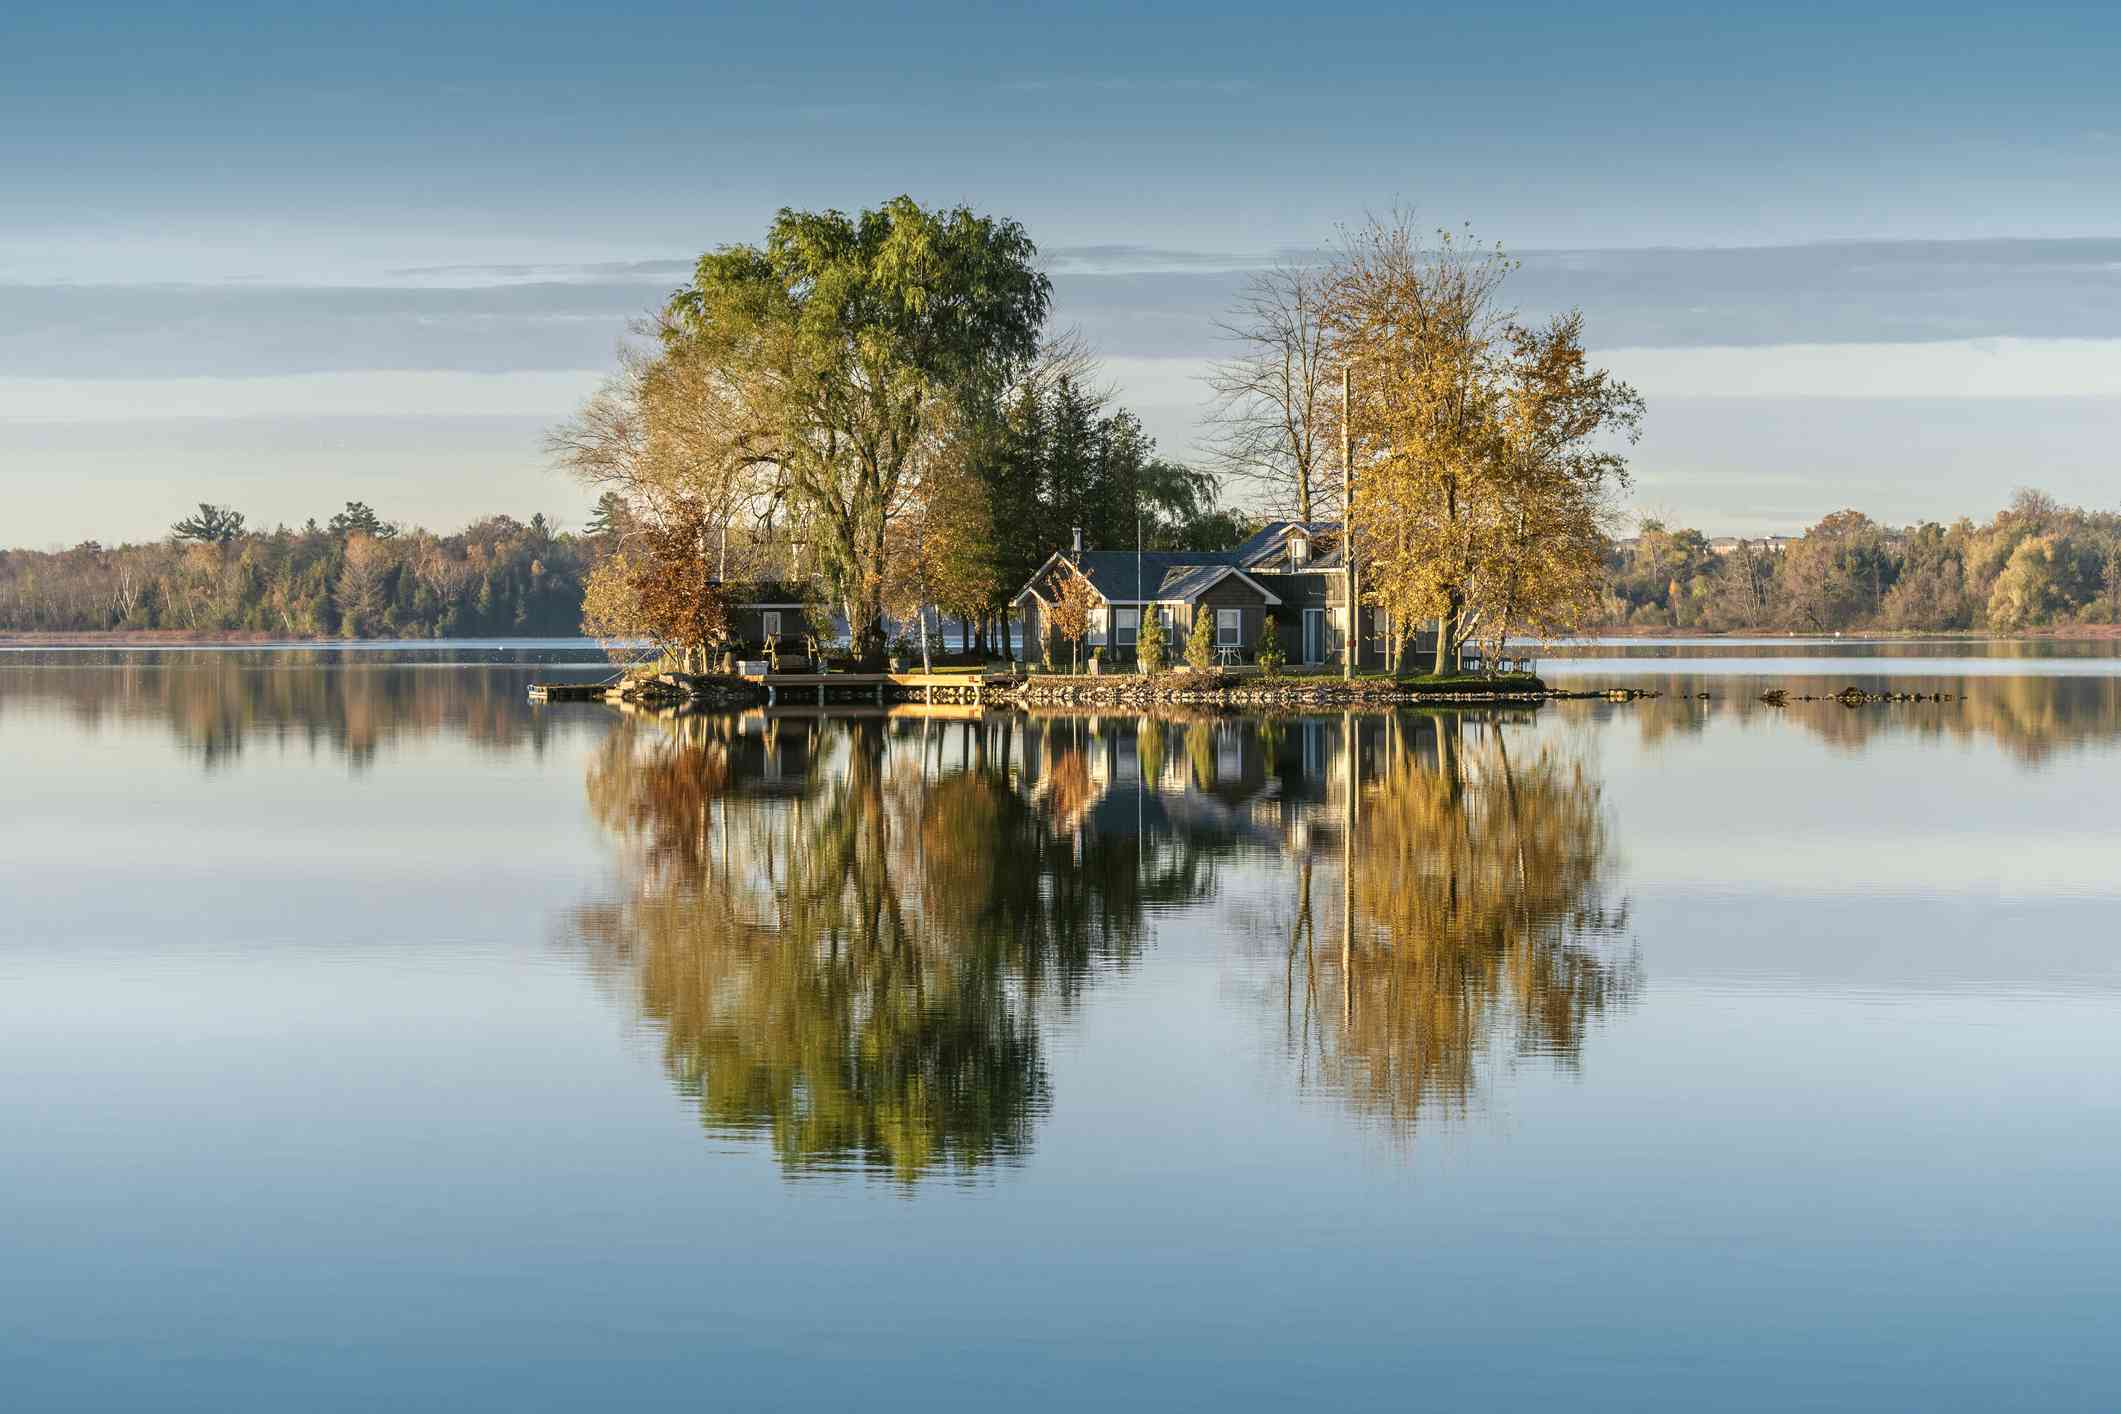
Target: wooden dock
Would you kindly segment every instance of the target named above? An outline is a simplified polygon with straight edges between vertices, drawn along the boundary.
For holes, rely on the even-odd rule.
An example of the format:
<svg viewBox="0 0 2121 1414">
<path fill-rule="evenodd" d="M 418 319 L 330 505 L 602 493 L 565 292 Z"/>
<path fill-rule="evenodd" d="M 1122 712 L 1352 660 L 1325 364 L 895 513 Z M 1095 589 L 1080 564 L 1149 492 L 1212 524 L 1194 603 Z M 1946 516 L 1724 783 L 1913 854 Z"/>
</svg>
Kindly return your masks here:
<svg viewBox="0 0 2121 1414">
<path fill-rule="evenodd" d="M 948 673 L 822 673 L 743 675 L 743 679 L 764 690 L 769 707 L 808 700 L 823 706 L 833 697 L 863 699 L 879 705 L 885 703 L 887 690 L 906 695 L 925 704 L 951 703 L 977 705 L 982 699 L 987 673 L 975 671 Z"/>
<path fill-rule="evenodd" d="M 834 702 L 882 707 L 893 701 L 932 706 L 978 707 L 987 699 L 989 684 L 999 685 L 1013 680 L 981 670 L 950 672 L 912 673 L 813 673 L 713 675 L 698 681 L 726 685 L 739 680 L 759 691 L 766 707 L 827 706 Z M 533 683 L 528 696 L 535 702 L 600 701 L 619 691 L 617 683 Z M 686 680 L 680 675 L 667 673 L 661 681 L 675 692 L 685 692 Z"/>
<path fill-rule="evenodd" d="M 613 688 L 612 684 L 601 682 L 587 683 L 546 683 L 532 684 L 528 690 L 529 700 L 537 702 L 602 701 Z"/>
</svg>

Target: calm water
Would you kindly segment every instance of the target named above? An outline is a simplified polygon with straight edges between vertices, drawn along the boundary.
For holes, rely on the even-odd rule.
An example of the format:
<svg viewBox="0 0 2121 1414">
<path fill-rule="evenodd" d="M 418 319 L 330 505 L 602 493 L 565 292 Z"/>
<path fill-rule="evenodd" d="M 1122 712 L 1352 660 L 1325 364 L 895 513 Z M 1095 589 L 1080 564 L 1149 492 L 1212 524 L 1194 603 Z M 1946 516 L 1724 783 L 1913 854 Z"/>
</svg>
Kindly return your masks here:
<svg viewBox="0 0 2121 1414">
<path fill-rule="evenodd" d="M 601 671 L 573 647 L 0 653 L 0 1404 L 11 1410 L 1142 1407 L 2110 1409 L 2121 1405 L 2121 1081 L 2121 662 L 2108 647 L 1784 642 L 1577 648 L 1548 676 L 1663 687 L 1662 700 L 1520 711 L 1279 718 L 651 716 L 522 700 L 528 681 Z M 1959 693 L 1953 704 L 1764 706 L 1764 689 L 1829 692 L 1851 684 Z"/>
</svg>

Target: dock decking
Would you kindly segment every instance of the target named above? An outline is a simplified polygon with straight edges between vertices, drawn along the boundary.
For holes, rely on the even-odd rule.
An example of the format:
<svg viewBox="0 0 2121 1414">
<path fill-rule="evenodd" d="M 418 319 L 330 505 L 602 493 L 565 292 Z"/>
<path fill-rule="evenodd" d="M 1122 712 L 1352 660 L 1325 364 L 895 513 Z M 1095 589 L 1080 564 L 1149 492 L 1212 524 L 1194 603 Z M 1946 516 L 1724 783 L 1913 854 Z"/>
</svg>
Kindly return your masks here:
<svg viewBox="0 0 2121 1414">
<path fill-rule="evenodd" d="M 977 706 L 984 700 L 988 683 L 1011 681 L 1005 676 L 979 671 L 923 673 L 814 673 L 715 675 L 702 681 L 748 683 L 763 693 L 766 705 L 777 706 L 805 702 L 821 707 L 834 699 L 884 705 L 887 691 L 929 705 Z M 528 688 L 531 701 L 601 701 L 617 689 L 615 683 L 535 683 Z M 668 687 L 683 688 L 680 676 L 670 673 Z"/>
</svg>

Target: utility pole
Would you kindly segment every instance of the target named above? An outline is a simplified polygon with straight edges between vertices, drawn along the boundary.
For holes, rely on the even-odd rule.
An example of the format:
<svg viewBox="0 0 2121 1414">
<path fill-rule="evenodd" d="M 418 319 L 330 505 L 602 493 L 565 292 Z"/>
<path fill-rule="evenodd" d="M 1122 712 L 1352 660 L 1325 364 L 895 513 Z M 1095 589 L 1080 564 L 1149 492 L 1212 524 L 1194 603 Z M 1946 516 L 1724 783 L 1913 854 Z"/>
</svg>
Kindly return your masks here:
<svg viewBox="0 0 2121 1414">
<path fill-rule="evenodd" d="M 1345 361 L 1341 371 L 1341 412 L 1340 445 L 1343 476 L 1343 524 L 1342 545 L 1347 591 L 1348 634 L 1343 650 L 1344 680 L 1353 681 L 1360 642 L 1359 594 L 1352 508 L 1353 481 L 1352 476 L 1350 417 L 1350 367 Z"/>
</svg>

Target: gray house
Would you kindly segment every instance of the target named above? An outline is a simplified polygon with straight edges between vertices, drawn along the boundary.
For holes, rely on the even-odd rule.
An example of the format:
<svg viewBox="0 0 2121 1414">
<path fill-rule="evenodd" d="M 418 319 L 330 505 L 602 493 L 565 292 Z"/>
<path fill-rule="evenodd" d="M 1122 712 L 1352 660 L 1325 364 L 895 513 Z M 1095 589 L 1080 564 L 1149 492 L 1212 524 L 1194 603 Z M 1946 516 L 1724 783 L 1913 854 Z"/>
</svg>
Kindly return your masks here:
<svg viewBox="0 0 2121 1414">
<path fill-rule="evenodd" d="M 725 587 L 730 596 L 729 637 L 734 645 L 747 650 L 759 650 L 769 636 L 775 638 L 782 650 L 800 653 L 812 628 L 805 605 L 793 587 L 777 581 L 730 582 Z"/>
<path fill-rule="evenodd" d="M 1293 667 L 1339 667 L 1348 635 L 1347 574 L 1339 552 L 1339 523 L 1273 522 L 1235 548 L 1217 551 L 1070 550 L 1053 554 L 1011 602 L 1022 616 L 1026 653 L 1037 654 L 1061 583 L 1072 568 L 1086 578 L 1095 598 L 1087 646 L 1101 648 L 1108 663 L 1132 663 L 1143 614 L 1156 613 L 1164 624 L 1171 660 L 1179 661 L 1195 620 L 1211 614 L 1218 658 L 1229 664 L 1253 663 L 1267 619 L 1272 617 L 1285 660 Z M 1377 670 L 1387 666 L 1391 649 L 1390 625 L 1382 610 L 1366 606 L 1360 610 L 1358 667 Z M 1433 651 L 1433 630 L 1416 634 L 1409 652 Z"/>
</svg>

